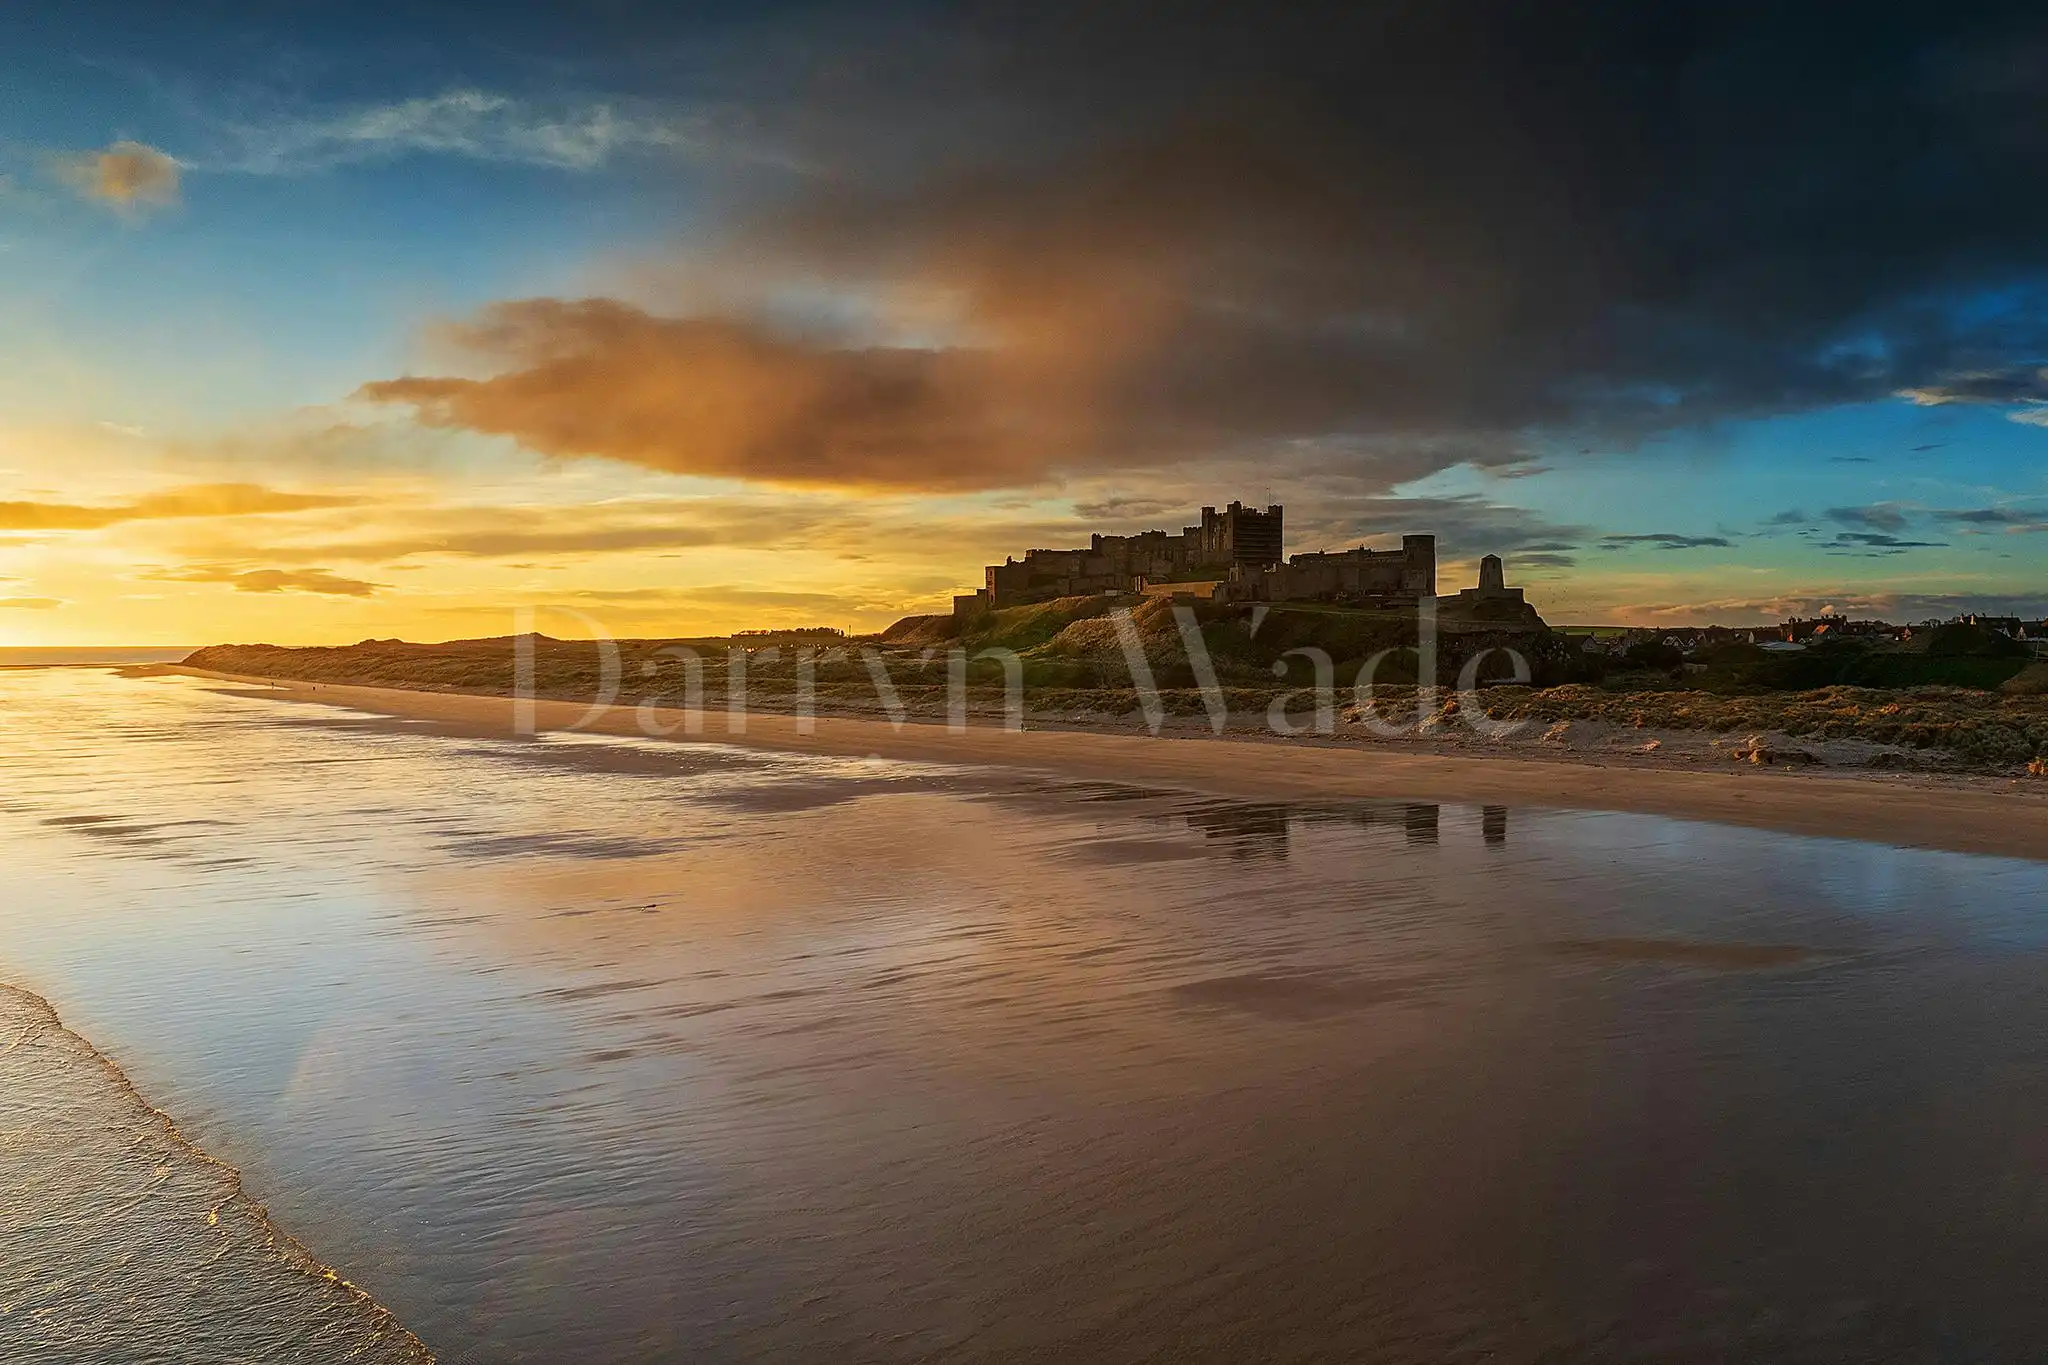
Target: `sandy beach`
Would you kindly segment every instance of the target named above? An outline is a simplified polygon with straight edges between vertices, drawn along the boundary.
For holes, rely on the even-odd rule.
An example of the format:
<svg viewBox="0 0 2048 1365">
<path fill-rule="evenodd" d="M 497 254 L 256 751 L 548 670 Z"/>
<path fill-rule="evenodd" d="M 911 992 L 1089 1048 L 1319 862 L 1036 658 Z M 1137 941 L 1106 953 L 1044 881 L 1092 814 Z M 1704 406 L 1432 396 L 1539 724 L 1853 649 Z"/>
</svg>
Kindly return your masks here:
<svg viewBox="0 0 2048 1365">
<path fill-rule="evenodd" d="M 1359 741 L 1164 739 L 1074 730 L 966 734 L 833 717 L 810 736 L 767 714 L 733 743 L 656 744 L 621 710 L 587 733 L 512 739 L 507 699 L 54 668 L 6 675 L 0 699 L 9 895 L 0 899 L 0 974 L 60 1007 L 67 1028 L 0 1058 L 49 1102 L 0 1169 L 25 1216 L 0 1229 L 0 1265 L 55 1359 L 215 1359 L 229 1340 L 241 1359 L 330 1362 L 335 1339 L 292 1327 L 384 1323 L 261 1253 L 274 1225 L 447 1361 L 714 1362 L 1332 1361 L 2027 1359 L 2048 1325 L 2036 1284 L 2048 1244 L 2031 1134 L 2048 1123 L 2048 863 L 1555 806 L 1645 804 L 1715 814 L 1692 794 L 1732 791 L 1763 818 L 1871 830 L 1883 798 L 1937 814 L 1902 837 L 2020 827 L 1993 796 L 1829 769 L 1650 770 L 1669 748 L 1610 760 L 1458 757 Z M 184 1160 L 100 1056 L 212 1158 Z M 207 1219 L 237 1186 L 257 1220 Z"/>
<path fill-rule="evenodd" d="M 1498 756 L 1467 747 L 1451 754 L 1395 744 L 1176 731 L 1156 738 L 1137 729 L 1031 727 L 1019 734 L 980 720 L 964 734 L 933 724 L 819 715 L 806 733 L 794 716 L 751 712 L 742 735 L 729 732 L 723 711 L 702 714 L 699 734 L 686 734 L 682 711 L 656 710 L 651 717 L 678 740 L 742 745 L 762 749 L 967 765 L 996 765 L 1249 799 L 1322 800 L 1382 797 L 1564 809 L 1638 812 L 1799 834 L 2012 857 L 2048 858 L 2048 781 L 1969 775 L 1724 765 L 1703 771 L 1682 754 L 1569 752 L 1539 757 L 1526 747 Z M 515 703 L 507 697 L 302 683 L 162 665 L 137 672 L 176 673 L 265 688 L 276 696 L 498 733 L 512 733 Z M 596 711 L 580 702 L 535 701 L 534 722 L 539 730 L 649 737 L 642 711 L 623 705 Z"/>
</svg>

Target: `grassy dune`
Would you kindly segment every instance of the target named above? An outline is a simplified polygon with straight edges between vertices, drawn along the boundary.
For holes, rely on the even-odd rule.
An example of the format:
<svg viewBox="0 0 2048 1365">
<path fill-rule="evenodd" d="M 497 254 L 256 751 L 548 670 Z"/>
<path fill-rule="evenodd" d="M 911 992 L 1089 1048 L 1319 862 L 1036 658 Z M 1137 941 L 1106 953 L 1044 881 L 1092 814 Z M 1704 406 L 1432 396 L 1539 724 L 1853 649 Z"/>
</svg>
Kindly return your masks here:
<svg viewBox="0 0 2048 1365">
<path fill-rule="evenodd" d="M 1113 610 L 1125 606 L 1168 714 L 1202 715 L 1208 704 L 1171 602 L 1074 598 L 972 617 L 912 617 L 874 637 L 840 641 L 799 634 L 619 641 L 607 649 L 594 643 L 533 638 L 533 690 L 542 697 L 589 701 L 606 690 L 624 702 L 678 705 L 687 700 L 693 654 L 702 704 L 725 706 L 729 658 L 744 649 L 751 704 L 778 707 L 798 694 L 800 656 L 809 658 L 815 699 L 826 710 L 872 714 L 887 709 L 874 679 L 881 667 L 897 705 L 915 717 L 946 714 L 949 652 L 1010 651 L 1021 666 L 1028 712 L 1041 718 L 1107 720 L 1135 715 L 1141 706 Z M 1906 746 L 1986 769 L 2048 763 L 2048 665 L 1961 652 L 1796 658 L 1788 675 L 1963 678 L 1978 685 L 1772 686 L 1778 662 L 1749 651 L 1700 665 L 1608 673 L 1560 635 L 1450 619 L 1439 642 L 1439 682 L 1452 684 L 1467 659 L 1509 645 L 1531 661 L 1533 686 L 1489 685 L 1478 695 L 1492 718 L 1544 722 L 1591 721 L 1656 730 L 1761 733 Z M 1413 702 L 1415 624 L 1392 613 L 1280 607 L 1255 616 L 1241 608 L 1196 604 L 1192 619 L 1232 715 L 1254 725 L 1283 696 L 1302 712 L 1314 705 L 1300 690 L 1317 682 L 1313 661 L 1290 652 L 1312 647 L 1331 657 L 1341 704 L 1365 661 L 1379 654 L 1389 709 Z M 300 681 L 503 695 L 514 687 L 514 640 L 498 638 L 434 644 L 376 641 L 324 649 L 231 644 L 200 650 L 186 661 L 194 667 Z M 1005 669 L 1001 658 L 979 657 L 968 668 L 970 706 L 983 714 L 1003 706 Z M 1496 655 L 1488 670 L 1504 678 L 1506 663 Z"/>
<path fill-rule="evenodd" d="M 1943 751 L 1972 766 L 2008 767 L 2048 756 L 2048 697 L 1950 687 L 1875 689 L 1839 686 L 1804 691 L 1730 695 L 1694 690 L 1615 691 L 1578 684 L 1544 689 L 1493 687 L 1481 693 L 1489 716 L 1542 721 L 1593 720 L 1643 728 L 1731 733 L 1772 732 L 1811 739 L 1846 739 Z"/>
</svg>

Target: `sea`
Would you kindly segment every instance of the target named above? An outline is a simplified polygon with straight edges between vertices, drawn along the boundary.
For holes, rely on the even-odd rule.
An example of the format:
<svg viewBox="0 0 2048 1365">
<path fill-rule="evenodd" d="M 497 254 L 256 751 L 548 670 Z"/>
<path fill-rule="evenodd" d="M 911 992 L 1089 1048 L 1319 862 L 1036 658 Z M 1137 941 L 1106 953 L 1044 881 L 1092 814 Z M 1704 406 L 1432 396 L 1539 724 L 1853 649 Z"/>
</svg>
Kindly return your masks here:
<svg viewBox="0 0 2048 1365">
<path fill-rule="evenodd" d="M 223 683 L 122 668 L 0 669 L 0 1307 L 0 1360 L 11 1362 L 1443 1361 L 2000 1361 L 2038 1358 L 2048 1314 L 2048 864 L 1774 834 L 1645 816 L 1411 802 L 1263 803 L 1039 774 L 564 734 L 531 739 L 376 716 Z"/>
<path fill-rule="evenodd" d="M 179 662 L 195 651 L 195 646 L 0 646 L 0 668 L 127 665 Z"/>
</svg>

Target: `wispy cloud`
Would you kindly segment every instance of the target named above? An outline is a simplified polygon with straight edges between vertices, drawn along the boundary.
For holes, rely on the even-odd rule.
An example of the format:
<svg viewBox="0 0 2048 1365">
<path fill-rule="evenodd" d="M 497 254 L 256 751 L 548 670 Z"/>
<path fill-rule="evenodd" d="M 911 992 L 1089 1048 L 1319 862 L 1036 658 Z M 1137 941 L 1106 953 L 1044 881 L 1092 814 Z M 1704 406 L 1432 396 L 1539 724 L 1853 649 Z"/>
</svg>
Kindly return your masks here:
<svg viewBox="0 0 2048 1365">
<path fill-rule="evenodd" d="M 898 602 L 890 595 L 865 594 L 857 588 L 839 592 L 764 589 L 741 585 L 711 584 L 693 587 L 612 590 L 592 589 L 574 591 L 564 595 L 571 599 L 618 605 L 642 603 L 672 606 L 758 608 L 809 613 L 826 612 L 858 613 L 898 609 Z"/>
<path fill-rule="evenodd" d="M 175 570 L 158 570 L 142 575 L 151 581 L 229 584 L 239 592 L 256 593 L 298 592 L 349 597 L 368 597 L 386 585 L 338 576 L 323 569 L 281 570 L 277 569 L 241 570 L 228 566 L 197 565 Z"/>
<path fill-rule="evenodd" d="M 1906 510 L 1897 504 L 1884 503 L 1862 506 L 1828 508 L 1827 517 L 1840 524 L 1893 533 L 1903 530 L 1909 524 Z"/>
<path fill-rule="evenodd" d="M 825 545 L 831 533 L 862 534 L 873 528 L 866 519 L 835 515 L 833 509 L 800 504 L 783 507 L 719 500 L 633 498 L 570 506 L 516 505 L 435 507 L 410 513 L 394 507 L 378 520 L 375 534 L 365 536 L 331 518 L 297 522 L 298 535 L 271 535 L 260 545 L 240 544 L 217 535 L 203 535 L 179 548 L 193 558 L 211 563 L 298 564 L 331 561 L 385 564 L 420 557 L 487 559 L 517 557 L 585 556 L 629 552 L 677 552 L 712 547 Z"/>
<path fill-rule="evenodd" d="M 285 492 L 251 484 L 209 484 L 171 488 L 120 504 L 100 506 L 28 501 L 0 502 L 0 531 L 96 530 L 121 523 L 145 520 L 232 517 L 339 508 L 360 504 L 361 497 Z"/>
<path fill-rule="evenodd" d="M 1938 519 L 1963 527 L 1965 534 L 1981 534 L 1995 528 L 2009 534 L 2024 534 L 2048 532 L 2048 508 L 2001 507 L 1943 510 L 1935 514 Z"/>
<path fill-rule="evenodd" d="M 117 141 L 104 149 L 60 157 L 55 164 L 56 175 L 80 195 L 132 217 L 179 202 L 182 165 L 162 150 L 135 141 Z"/>
<path fill-rule="evenodd" d="M 727 128 L 707 114 L 681 114 L 634 102 L 611 100 L 535 102 L 477 89 L 456 89 L 392 103 L 327 110 L 305 115 L 222 122 L 221 131 L 231 150 L 202 164 L 205 169 L 260 174 L 299 174 L 413 155 L 437 155 L 583 171 L 599 169 L 617 155 L 638 149 L 703 154 L 735 143 Z"/>
<path fill-rule="evenodd" d="M 1951 375 L 1940 382 L 1900 389 L 1895 394 L 1919 406 L 1975 405 L 2008 407 L 2007 419 L 2025 425 L 2048 426 L 2048 368 L 2029 365 Z M 1937 448 L 1925 445 L 1918 450 Z"/>
<path fill-rule="evenodd" d="M 1693 536 L 1674 533 L 1648 533 L 1644 534 L 1611 534 L 1602 537 L 1602 545 L 1611 548 L 1621 548 L 1633 545 L 1646 545 L 1667 550 L 1679 550 L 1703 548 L 1730 548 L 1732 543 L 1728 538 L 1719 536 Z"/>
<path fill-rule="evenodd" d="M 1945 406 L 1954 404 L 1999 405 L 2048 401 L 2048 369 L 2034 366 L 2015 366 L 1951 375 L 1938 382 L 1898 389 L 1895 394 L 1919 406 Z"/>
<path fill-rule="evenodd" d="M 1823 547 L 1827 553 L 1866 557 L 1875 557 L 1901 554 L 1914 549 L 1945 548 L 1946 542 L 1919 541 L 1904 539 L 1887 533 L 1873 532 L 1840 532 Z"/>
<path fill-rule="evenodd" d="M 1091 521 L 1120 523 L 1128 520 L 1185 517 L 1189 514 L 1184 504 L 1174 499 L 1112 495 L 1098 500 L 1074 502 L 1074 513 Z"/>
<path fill-rule="evenodd" d="M 35 610 L 51 610 L 67 605 L 63 599 L 47 597 L 10 597 L 0 599 L 0 609 Z"/>
</svg>

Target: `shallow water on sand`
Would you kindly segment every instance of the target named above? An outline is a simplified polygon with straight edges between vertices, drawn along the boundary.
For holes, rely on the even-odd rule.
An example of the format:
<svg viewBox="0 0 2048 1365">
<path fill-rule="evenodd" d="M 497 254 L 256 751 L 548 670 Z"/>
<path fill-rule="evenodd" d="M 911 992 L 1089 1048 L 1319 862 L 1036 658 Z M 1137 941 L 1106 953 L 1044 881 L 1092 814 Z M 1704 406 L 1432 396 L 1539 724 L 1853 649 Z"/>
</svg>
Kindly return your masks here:
<svg viewBox="0 0 2048 1365">
<path fill-rule="evenodd" d="M 69 671 L 0 673 L 0 976 L 39 991 L 319 1258 L 378 1298 L 446 1360 L 1929 1360 L 2030 1358 L 2048 1326 L 2048 865 L 1810 840 L 1639 817 L 1389 803 L 1287 808 L 972 771 L 561 736 L 528 743 L 352 714 L 198 682 Z M 39 1227 L 83 1211 L 1 1209 L 0 1265 Z M 170 1303 L 145 1259 L 128 1288 Z M 38 1158 L 0 1145 L 0 1182 Z"/>
<path fill-rule="evenodd" d="M 414 1365 L 431 1357 L 389 1314 L 277 1231 L 240 1188 L 234 1172 L 193 1149 L 170 1121 L 139 1098 L 118 1070 L 59 1022 L 43 1000 L 0 985 L 0 1091 L 5 1095 L 0 1141 L 0 1335 L 9 1361 L 63 1361 L 70 1365 L 120 1365 L 163 1359 Z"/>
</svg>

